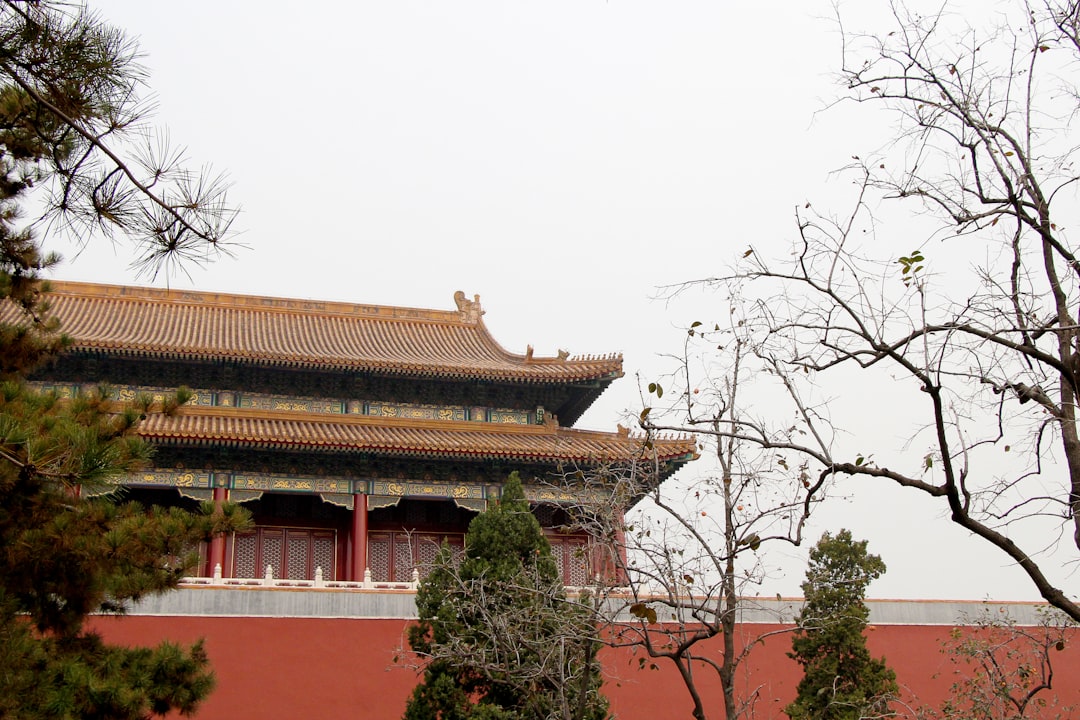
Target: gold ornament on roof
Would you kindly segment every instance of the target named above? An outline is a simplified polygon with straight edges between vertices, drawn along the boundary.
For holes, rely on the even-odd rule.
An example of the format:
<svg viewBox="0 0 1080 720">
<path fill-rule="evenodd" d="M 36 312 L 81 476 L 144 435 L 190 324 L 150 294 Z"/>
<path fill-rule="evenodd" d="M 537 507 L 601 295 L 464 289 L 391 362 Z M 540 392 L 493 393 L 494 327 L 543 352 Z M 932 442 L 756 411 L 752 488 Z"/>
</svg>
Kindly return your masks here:
<svg viewBox="0 0 1080 720">
<path fill-rule="evenodd" d="M 458 311 L 462 313 L 464 322 L 475 323 L 479 322 L 480 318 L 484 313 L 480 304 L 480 297 L 477 293 L 472 301 L 468 300 L 464 292 L 459 290 L 454 294 L 454 298 Z"/>
</svg>

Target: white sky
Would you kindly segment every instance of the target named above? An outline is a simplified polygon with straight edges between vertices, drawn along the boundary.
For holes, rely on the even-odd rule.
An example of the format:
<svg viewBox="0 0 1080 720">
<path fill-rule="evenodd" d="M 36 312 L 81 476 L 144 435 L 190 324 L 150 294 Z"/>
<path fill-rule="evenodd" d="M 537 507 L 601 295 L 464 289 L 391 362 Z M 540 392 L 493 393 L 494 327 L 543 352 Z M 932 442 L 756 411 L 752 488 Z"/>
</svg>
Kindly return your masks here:
<svg viewBox="0 0 1080 720">
<path fill-rule="evenodd" d="M 170 281 L 173 287 L 449 309 L 454 291 L 480 295 L 488 328 L 507 350 L 522 353 L 530 343 L 539 355 L 623 352 L 628 377 L 614 385 L 579 425 L 613 431 L 623 409 L 639 410 L 635 372 L 647 381 L 671 367 L 661 354 L 678 352 L 684 327 L 711 302 L 699 296 L 675 309 L 653 299 L 657 286 L 718 273 L 749 244 L 781 250 L 794 234 L 793 209 L 810 199 L 819 207 L 846 187 L 829 173 L 878 145 L 888 132 L 868 113 L 842 109 L 818 113 L 838 92 L 832 81 L 841 53 L 829 0 L 751 2 L 596 0 L 326 3 L 305 7 L 293 2 L 194 2 L 166 4 L 137 0 L 93 2 L 105 18 L 141 39 L 163 122 L 196 165 L 208 162 L 231 177 L 247 252 Z M 810 533 L 847 526 L 886 559 L 890 571 L 870 588 L 875 597 L 1027 599 L 1035 593 L 1001 558 L 949 525 L 939 509 L 887 486 L 871 486 L 823 511 Z M 127 249 L 97 242 L 55 274 L 60 278 L 115 283 L 136 283 Z M 798 557 L 765 593 L 797 594 L 804 567 Z"/>
</svg>

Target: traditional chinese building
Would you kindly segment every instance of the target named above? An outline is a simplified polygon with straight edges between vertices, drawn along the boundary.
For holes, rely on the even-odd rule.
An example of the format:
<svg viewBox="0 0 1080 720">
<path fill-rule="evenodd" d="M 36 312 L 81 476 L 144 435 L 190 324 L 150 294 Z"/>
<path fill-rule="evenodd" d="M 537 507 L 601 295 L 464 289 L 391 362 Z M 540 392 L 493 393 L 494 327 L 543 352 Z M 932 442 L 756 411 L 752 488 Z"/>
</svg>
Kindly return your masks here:
<svg viewBox="0 0 1080 720">
<path fill-rule="evenodd" d="M 623 371 L 621 356 L 545 357 L 508 353 L 487 332 L 479 299 L 456 293 L 454 310 L 431 310 L 76 283 L 55 282 L 51 307 L 74 344 L 33 379 L 39 386 L 65 394 L 105 382 L 118 400 L 163 395 L 182 385 L 194 390 L 194 397 L 173 416 L 150 415 L 139 430 L 157 448 L 152 467 L 121 481 L 129 498 L 160 505 L 191 505 L 204 500 L 241 502 L 252 511 L 256 527 L 252 532 L 216 539 L 203 549 L 200 576 L 228 579 L 263 578 L 336 584 L 409 582 L 442 542 L 461 546 L 469 520 L 497 496 L 510 472 L 519 472 L 570 586 L 585 584 L 596 567 L 584 536 L 564 531 L 564 505 L 581 499 L 558 481 L 576 470 L 625 461 L 642 451 L 642 440 L 621 429 L 613 433 L 573 429 L 580 416 Z M 653 443 L 664 477 L 695 456 L 692 438 L 669 438 Z"/>
<path fill-rule="evenodd" d="M 204 639 L 219 685 L 197 715 L 205 720 L 233 718 L 399 718 L 418 675 L 395 661 L 416 613 L 410 580 L 442 540 L 461 545 L 468 521 L 499 493 L 508 474 L 518 470 L 562 565 L 567 585 L 582 585 L 596 568 L 586 537 L 564 531 L 564 506 L 589 499 L 562 479 L 596 466 L 626 461 L 642 450 L 642 440 L 621 429 L 613 433 L 573 429 L 580 416 L 623 371 L 621 357 L 541 357 L 508 353 L 488 334 L 478 300 L 457 293 L 455 310 L 428 310 L 55 282 L 53 309 L 74 341 L 70 349 L 34 377 L 35 384 L 66 394 L 106 381 L 117 400 L 167 393 L 182 385 L 194 390 L 194 398 L 173 416 L 150 415 L 139 430 L 157 447 L 154 466 L 121 482 L 128 498 L 161 505 L 233 500 L 253 511 L 254 531 L 216 540 L 202 549 L 202 567 L 175 592 L 144 598 L 124 616 L 94 616 L 87 625 L 110 642 L 137 645 Z M 912 706 L 941 703 L 958 675 L 941 648 L 959 617 L 986 609 L 981 603 L 871 602 L 870 652 L 886 656 Z M 799 600 L 744 600 L 735 642 L 756 648 L 745 664 L 744 691 L 754 690 L 756 717 L 781 718 L 800 678 L 787 633 Z M 615 716 L 627 720 L 689 715 L 690 703 L 678 673 L 668 663 L 643 663 L 630 647 L 603 650 L 605 685 Z M 1072 702 L 1080 675 L 1075 630 L 1065 650 L 1054 654 L 1055 680 L 1064 702 Z M 695 445 L 688 437 L 654 441 L 663 478 L 695 456 Z M 1039 607 L 1015 603 L 995 610 L 1025 626 L 1039 623 Z M 704 677 L 700 688 L 709 708 L 723 705 L 719 683 Z"/>
</svg>

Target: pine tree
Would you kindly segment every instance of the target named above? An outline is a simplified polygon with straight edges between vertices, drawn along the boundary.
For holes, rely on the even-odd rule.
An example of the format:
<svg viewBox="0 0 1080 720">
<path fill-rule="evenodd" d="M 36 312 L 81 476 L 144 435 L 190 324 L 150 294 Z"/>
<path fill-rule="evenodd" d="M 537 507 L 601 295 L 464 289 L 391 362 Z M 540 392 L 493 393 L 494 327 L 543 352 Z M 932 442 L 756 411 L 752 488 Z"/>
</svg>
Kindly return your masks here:
<svg viewBox="0 0 1080 720">
<path fill-rule="evenodd" d="M 152 272 L 176 262 L 206 259 L 217 253 L 233 213 L 227 209 L 221 187 L 186 172 L 167 148 L 159 160 L 129 140 L 156 141 L 141 119 L 148 107 L 138 99 L 144 73 L 135 63 L 137 46 L 77 3 L 0 1 L 0 706 L 0 718 L 127 719 L 194 711 L 214 684 L 202 643 L 183 648 L 167 642 L 153 648 L 111 647 L 84 627 L 88 613 L 121 611 L 125 602 L 173 588 L 196 559 L 191 549 L 213 533 L 244 526 L 246 514 L 233 508 L 217 509 L 208 504 L 199 514 L 86 497 L 80 490 L 101 485 L 144 465 L 151 449 L 133 434 L 138 422 L 148 412 L 172 412 L 184 399 L 184 392 L 155 405 L 146 399 L 124 407 L 110 402 L 104 389 L 67 400 L 28 389 L 22 378 L 67 343 L 50 311 L 41 273 L 59 261 L 20 220 L 30 201 L 43 210 L 36 227 L 73 232 L 81 243 L 96 233 L 120 233 L 137 243 L 140 267 Z"/>
<path fill-rule="evenodd" d="M 170 412 L 184 396 L 154 407 L 149 400 L 121 408 L 114 407 L 103 389 L 63 401 L 54 394 L 38 394 L 16 382 L 0 383 L 0 658 L 0 718 L 141 718 L 174 710 L 191 713 L 214 685 L 201 643 L 185 649 L 166 642 L 155 648 L 111 648 L 83 627 L 89 613 L 122 611 L 124 602 L 173 588 L 198 558 L 192 549 L 213 533 L 243 526 L 244 516 L 233 507 L 217 510 L 208 502 L 199 514 L 80 496 L 80 489 L 95 488 L 120 473 L 141 467 L 150 453 L 147 445 L 131 433 L 145 412 Z"/>
<path fill-rule="evenodd" d="M 853 541 L 850 531 L 842 530 L 834 536 L 826 532 L 811 551 L 806 579 L 801 585 L 806 602 L 798 617 L 790 656 L 801 664 L 805 674 L 799 684 L 795 701 L 784 709 L 793 720 L 857 720 L 888 715 L 889 697 L 897 692 L 895 676 L 882 659 L 871 659 L 863 633 L 870 613 L 864 602 L 866 589 L 870 582 L 885 572 L 886 566 L 879 556 L 866 553 L 867 541 Z"/>
<path fill-rule="evenodd" d="M 502 499 L 470 522 L 464 556 L 456 559 L 446 545 L 417 592 L 419 622 L 409 630 L 410 648 L 427 662 L 422 683 L 415 688 L 403 716 L 407 720 L 601 720 L 606 717 L 607 702 L 599 692 L 601 678 L 596 655 L 599 645 L 593 615 L 578 602 L 567 598 L 549 545 L 524 496 L 520 480 L 515 472 L 504 485 Z"/>
<path fill-rule="evenodd" d="M 230 250 L 226 235 L 237 212 L 228 206 L 225 181 L 187 170 L 180 154 L 149 127 L 145 117 L 154 108 L 141 97 L 146 73 L 138 64 L 139 48 L 121 30 L 109 26 L 79 3 L 3 0 L 0 4 L 0 296 L 24 311 L 20 318 L 5 314 L 0 332 L 0 376 L 11 377 L 35 366 L 42 352 L 56 351 L 63 343 L 41 291 L 40 273 L 60 261 L 59 255 L 46 251 L 28 225 L 20 224 L 30 199 L 41 214 L 31 221 L 53 233 L 66 232 L 83 245 L 96 235 L 122 236 L 136 245 L 136 269 L 150 274 L 208 261 Z"/>
</svg>

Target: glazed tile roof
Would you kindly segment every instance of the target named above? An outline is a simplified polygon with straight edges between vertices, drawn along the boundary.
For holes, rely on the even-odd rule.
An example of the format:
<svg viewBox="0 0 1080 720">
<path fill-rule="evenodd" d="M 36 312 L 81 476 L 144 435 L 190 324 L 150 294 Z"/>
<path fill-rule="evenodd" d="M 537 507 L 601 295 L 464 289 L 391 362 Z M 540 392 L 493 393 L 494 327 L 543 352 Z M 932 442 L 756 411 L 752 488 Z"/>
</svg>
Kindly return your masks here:
<svg viewBox="0 0 1080 720">
<path fill-rule="evenodd" d="M 609 433 L 567 429 L 552 424 L 512 426 L 464 422 L 421 422 L 368 417 L 332 417 L 316 414 L 283 412 L 255 414 L 236 409 L 184 407 L 174 416 L 150 415 L 139 425 L 139 434 L 156 444 L 191 445 L 195 444 L 242 445 L 288 450 L 371 453 L 377 455 L 406 455 L 451 458 L 491 458 L 548 463 L 562 462 L 586 464 L 623 461 L 642 452 L 644 439 L 625 432 Z M 659 438 L 652 444 L 660 460 L 681 463 L 696 457 L 695 441 L 689 436 Z"/>
<path fill-rule="evenodd" d="M 73 341 L 73 352 L 170 360 L 229 360 L 260 365 L 323 369 L 414 377 L 560 385 L 575 390 L 558 415 L 571 422 L 612 380 L 622 375 L 621 356 L 539 358 L 509 353 L 496 343 L 483 324 L 478 300 L 468 301 L 461 292 L 455 296 L 456 312 L 62 282 L 54 282 L 51 291 L 52 311 Z M 157 446 L 235 446 L 288 451 L 509 461 L 553 465 L 561 463 L 584 465 L 625 461 L 643 452 L 644 439 L 625 432 L 609 433 L 564 428 L 551 416 L 546 424 L 411 419 L 355 414 L 329 414 L 299 409 L 277 410 L 189 404 L 171 416 L 150 414 L 137 432 Z M 652 445 L 667 474 L 696 455 L 695 441 L 690 436 L 656 439 Z"/>
<path fill-rule="evenodd" d="M 478 298 L 470 302 L 460 291 L 455 297 L 458 310 L 428 310 L 382 306 L 52 281 L 52 312 L 60 319 L 64 332 L 74 339 L 74 351 L 174 359 L 211 359 L 277 366 L 304 367 L 394 375 L 532 383 L 609 382 L 623 374 L 621 355 L 541 358 L 507 352 L 491 337 L 482 320 Z"/>
</svg>

